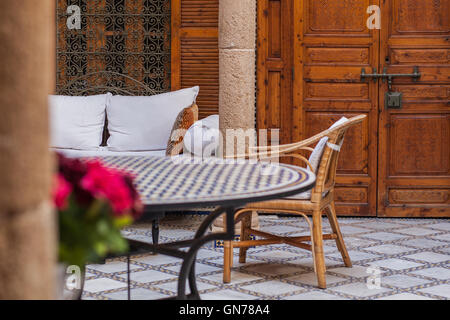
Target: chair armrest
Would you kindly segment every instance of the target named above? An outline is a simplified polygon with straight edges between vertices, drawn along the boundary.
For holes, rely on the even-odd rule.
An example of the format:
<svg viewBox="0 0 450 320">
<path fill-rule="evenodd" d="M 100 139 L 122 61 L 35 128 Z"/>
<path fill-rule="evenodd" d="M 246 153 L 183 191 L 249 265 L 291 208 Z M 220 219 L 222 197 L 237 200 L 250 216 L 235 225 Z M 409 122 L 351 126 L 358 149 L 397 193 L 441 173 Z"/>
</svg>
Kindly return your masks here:
<svg viewBox="0 0 450 320">
<path fill-rule="evenodd" d="M 250 147 L 250 153 L 229 156 L 225 156 L 225 159 L 248 158 L 257 158 L 262 156 L 268 158 L 272 158 L 275 156 L 279 156 L 299 150 L 311 150 L 310 146 L 315 143 L 319 141 L 324 137 L 329 137 L 330 139 L 337 136 L 340 131 L 363 121 L 367 116 L 365 115 L 360 115 L 352 118 L 348 121 L 337 126 L 333 128 L 328 129 L 309 138 L 295 143 L 276 146 L 266 147 Z M 256 152 L 253 150 L 262 150 Z"/>
<path fill-rule="evenodd" d="M 310 171 L 314 172 L 314 170 L 311 164 L 308 159 L 307 159 L 301 155 L 297 154 L 286 154 L 284 155 L 279 156 L 282 157 L 292 157 L 298 159 L 302 161 L 309 167 Z"/>
</svg>

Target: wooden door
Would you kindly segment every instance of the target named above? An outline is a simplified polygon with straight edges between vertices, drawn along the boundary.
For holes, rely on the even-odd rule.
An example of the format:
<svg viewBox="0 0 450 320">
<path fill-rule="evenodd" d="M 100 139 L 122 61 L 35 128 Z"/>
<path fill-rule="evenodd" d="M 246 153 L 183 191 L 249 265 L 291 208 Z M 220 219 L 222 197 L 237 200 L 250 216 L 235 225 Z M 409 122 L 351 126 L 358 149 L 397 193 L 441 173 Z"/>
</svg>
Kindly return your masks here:
<svg viewBox="0 0 450 320">
<path fill-rule="evenodd" d="M 284 141 L 298 141 L 321 131 L 343 116 L 351 117 L 357 114 L 367 114 L 367 120 L 359 126 L 350 130 L 346 138 L 340 158 L 336 191 L 337 212 L 342 215 L 417 216 L 450 216 L 450 129 L 449 86 L 450 29 L 449 22 L 450 0 L 305 0 L 301 1 L 279 0 L 258 0 L 258 128 L 280 127 Z M 410 78 L 394 78 L 392 90 L 404 93 L 402 109 L 386 109 L 385 96 L 389 85 L 381 80 L 361 80 L 361 69 L 371 74 L 374 67 L 379 73 L 387 66 L 387 73 L 412 73 L 414 66 L 418 66 L 422 77 L 415 82 Z M 369 29 L 366 24 L 369 17 L 368 8 L 371 4 L 381 7 L 381 29 Z M 285 88 L 292 82 L 291 91 Z"/>
<path fill-rule="evenodd" d="M 367 114 L 367 120 L 348 131 L 340 157 L 336 190 L 336 200 L 337 210 L 340 215 L 350 215 L 367 216 L 376 214 L 377 184 L 377 142 L 378 120 L 378 84 L 373 82 L 362 82 L 360 78 L 361 69 L 378 65 L 379 57 L 379 30 L 369 30 L 366 25 L 368 6 L 380 4 L 378 0 L 306 0 L 302 1 L 294 1 L 293 14 L 294 41 L 293 46 L 294 81 L 293 90 L 293 102 L 291 114 L 291 130 L 292 140 L 297 141 L 311 136 L 325 129 L 343 116 L 350 117 L 360 114 Z"/>
<path fill-rule="evenodd" d="M 389 0 L 382 3 L 381 53 L 380 70 L 386 66 L 389 73 L 411 73 L 414 66 L 418 66 L 422 75 L 419 81 L 413 82 L 411 78 L 394 78 L 393 90 L 403 92 L 403 105 L 401 109 L 387 109 L 384 102 L 384 95 L 387 90 L 387 84 L 379 81 L 380 89 L 379 153 L 378 212 L 380 216 L 422 216 L 427 217 L 450 216 L 450 64 L 450 18 L 450 0 Z"/>
<path fill-rule="evenodd" d="M 267 129 L 268 134 L 267 138 L 269 143 L 273 140 L 270 134 L 273 130 L 279 129 L 279 142 L 283 144 L 292 143 L 292 126 L 295 125 L 292 119 L 292 95 L 293 75 L 292 44 L 293 40 L 292 33 L 292 17 L 293 0 L 259 0 L 257 7 L 257 17 L 258 21 L 257 26 L 257 82 L 257 127 L 260 129 Z"/>
</svg>

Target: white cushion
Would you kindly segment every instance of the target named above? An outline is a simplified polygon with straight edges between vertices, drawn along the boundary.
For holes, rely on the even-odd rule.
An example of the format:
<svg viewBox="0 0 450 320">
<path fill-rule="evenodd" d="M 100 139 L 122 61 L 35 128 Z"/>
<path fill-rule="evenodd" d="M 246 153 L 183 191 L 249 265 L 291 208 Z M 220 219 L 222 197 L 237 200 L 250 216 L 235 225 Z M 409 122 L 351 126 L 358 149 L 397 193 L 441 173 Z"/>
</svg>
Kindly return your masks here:
<svg viewBox="0 0 450 320">
<path fill-rule="evenodd" d="M 309 161 L 314 172 L 317 172 L 320 162 L 327 140 L 328 142 L 328 137 L 324 137 L 319 141 L 309 157 Z"/>
<path fill-rule="evenodd" d="M 311 191 L 307 191 L 300 194 L 292 195 L 294 196 L 286 197 L 285 199 L 302 200 L 310 200 L 311 198 Z M 323 192 L 322 197 L 325 197 L 328 193 L 329 192 Z"/>
<path fill-rule="evenodd" d="M 106 147 L 100 147 L 96 150 L 78 150 L 58 148 L 51 148 L 51 150 L 60 153 L 69 158 L 97 157 L 114 156 L 150 156 L 165 157 L 165 149 L 163 150 L 144 151 L 124 152 L 111 151 Z"/>
<path fill-rule="evenodd" d="M 185 108 L 190 106 L 194 103 L 199 92 L 199 86 L 194 87 L 172 92 L 151 96 L 112 96 L 107 107 L 108 130 L 110 135 L 107 144 L 110 151 L 135 151 L 158 150 L 165 149 L 167 145 L 173 124 L 180 112 Z"/>
<path fill-rule="evenodd" d="M 187 131 L 184 138 L 184 146 L 187 151 L 192 154 L 199 157 L 210 157 L 215 155 L 220 145 L 219 117 L 220 115 L 212 115 L 204 119 L 198 121 L 193 124 Z"/>
<path fill-rule="evenodd" d="M 325 137 L 320 140 L 319 141 L 310 156 L 309 161 L 314 172 L 317 172 L 320 162 L 325 146 L 328 141 L 328 137 Z M 308 191 L 303 193 L 288 197 L 285 199 L 304 200 L 309 200 L 311 197 L 311 191 Z M 348 121 L 347 117 L 342 117 L 342 118 L 333 124 L 329 129 L 332 129 Z M 325 193 L 321 196 L 325 197 L 327 193 Z"/>
<path fill-rule="evenodd" d="M 288 197 L 286 199 L 304 200 L 308 200 L 311 199 L 311 191 L 306 191 L 308 192 L 305 192 Z"/>
<path fill-rule="evenodd" d="M 326 144 L 328 140 L 328 137 L 324 137 L 319 141 L 311 154 L 309 158 L 309 161 L 314 172 L 317 172 L 324 149 Z M 343 117 L 340 119 L 332 125 L 329 129 L 332 129 L 348 121 L 347 117 Z"/>
<path fill-rule="evenodd" d="M 50 143 L 51 147 L 84 150 L 94 150 L 101 145 L 105 119 L 105 113 L 107 101 L 111 94 L 87 96 L 67 96 L 49 95 L 49 102 L 50 128 Z"/>
</svg>

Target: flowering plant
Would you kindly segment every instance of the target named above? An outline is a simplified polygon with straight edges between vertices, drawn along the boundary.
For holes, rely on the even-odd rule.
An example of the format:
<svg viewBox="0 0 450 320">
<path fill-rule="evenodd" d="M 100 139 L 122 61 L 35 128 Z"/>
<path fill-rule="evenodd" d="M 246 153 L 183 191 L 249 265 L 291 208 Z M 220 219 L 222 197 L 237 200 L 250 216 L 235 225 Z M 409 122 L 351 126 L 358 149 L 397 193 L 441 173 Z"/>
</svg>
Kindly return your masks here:
<svg viewBox="0 0 450 320">
<path fill-rule="evenodd" d="M 133 177 L 126 173 L 106 167 L 98 160 L 86 161 L 78 159 L 70 159 L 58 154 L 58 173 L 55 178 L 55 185 L 52 193 L 54 204 L 58 210 L 59 228 L 59 260 L 69 265 L 77 265 L 84 269 L 85 264 L 98 262 L 109 254 L 117 254 L 127 252 L 129 243 L 121 236 L 120 229 L 130 224 L 139 217 L 143 210 L 143 206 L 133 185 Z"/>
</svg>

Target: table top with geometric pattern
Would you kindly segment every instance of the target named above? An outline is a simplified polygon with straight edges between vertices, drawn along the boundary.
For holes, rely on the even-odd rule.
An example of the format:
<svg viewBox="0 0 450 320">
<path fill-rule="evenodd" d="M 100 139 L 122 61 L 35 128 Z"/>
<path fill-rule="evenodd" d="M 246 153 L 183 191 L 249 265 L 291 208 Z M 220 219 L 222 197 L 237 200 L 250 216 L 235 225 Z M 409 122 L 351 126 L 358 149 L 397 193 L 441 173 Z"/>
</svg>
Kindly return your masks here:
<svg viewBox="0 0 450 320">
<path fill-rule="evenodd" d="M 135 178 L 134 182 L 143 202 L 147 209 L 167 207 L 167 210 L 179 207 L 187 208 L 199 206 L 213 206 L 231 204 L 244 204 L 251 202 L 274 199 L 292 195 L 309 190 L 315 185 L 315 175 L 311 172 L 302 168 L 282 164 L 242 161 L 226 161 L 222 159 L 212 158 L 206 161 L 200 161 L 185 157 L 119 156 L 107 156 L 100 158 L 106 165 L 132 173 Z"/>
</svg>

